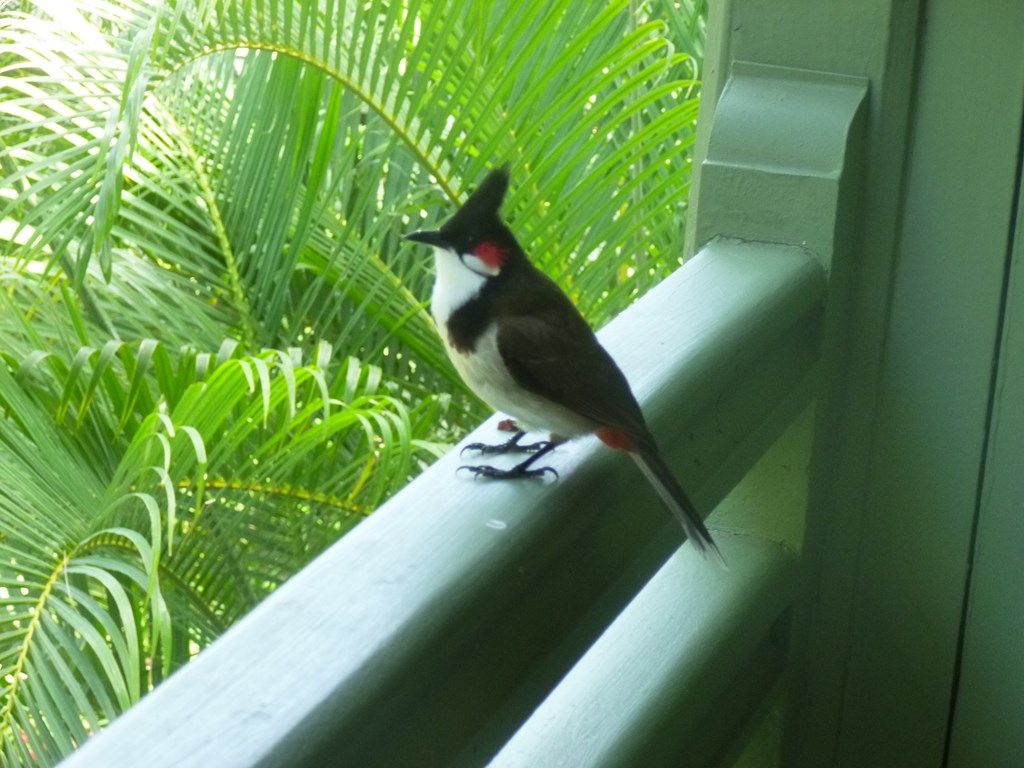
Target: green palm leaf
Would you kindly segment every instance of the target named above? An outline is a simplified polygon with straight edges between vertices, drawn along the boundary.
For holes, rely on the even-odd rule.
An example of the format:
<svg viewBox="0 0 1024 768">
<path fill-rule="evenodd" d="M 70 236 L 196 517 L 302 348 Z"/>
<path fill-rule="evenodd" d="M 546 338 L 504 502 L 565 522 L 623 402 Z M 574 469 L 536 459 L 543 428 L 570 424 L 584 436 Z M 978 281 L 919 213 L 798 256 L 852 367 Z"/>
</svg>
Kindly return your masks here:
<svg viewBox="0 0 1024 768">
<path fill-rule="evenodd" d="M 518 3 L 253 0 L 247 3 L 26 2 L 0 16 L 0 539 L 0 743 L 10 764 L 52 764 L 142 695 L 383 500 L 485 412 L 449 365 L 426 309 L 432 266 L 400 237 L 444 218 L 493 164 L 512 163 L 514 183 L 505 211 L 530 254 L 602 323 L 679 263 L 692 143 L 701 16 L 694 4 L 620 0 L 601 6 L 569 0 Z"/>
<path fill-rule="evenodd" d="M 145 341 L 137 349 L 118 343 L 77 356 L 81 367 L 56 355 L 32 358 L 33 372 L 0 366 L 0 486 L 0 587 L 4 608 L 0 616 L 0 663 L 5 679 L 0 731 L 8 755 L 61 755 L 120 712 L 190 655 L 187 639 L 203 645 L 413 475 L 429 447 L 422 431 L 443 413 L 443 399 L 423 403 L 415 414 L 380 390 L 386 383 L 375 370 L 351 360 L 333 367 L 325 345 L 312 365 L 303 365 L 285 351 L 244 358 L 234 353 L 199 364 L 194 353 L 171 356 L 160 343 Z M 96 434 L 113 445 L 105 464 L 94 455 Z M 71 431 L 54 430 L 56 422 L 77 424 Z M 162 367 L 159 377 L 142 374 Z"/>
</svg>

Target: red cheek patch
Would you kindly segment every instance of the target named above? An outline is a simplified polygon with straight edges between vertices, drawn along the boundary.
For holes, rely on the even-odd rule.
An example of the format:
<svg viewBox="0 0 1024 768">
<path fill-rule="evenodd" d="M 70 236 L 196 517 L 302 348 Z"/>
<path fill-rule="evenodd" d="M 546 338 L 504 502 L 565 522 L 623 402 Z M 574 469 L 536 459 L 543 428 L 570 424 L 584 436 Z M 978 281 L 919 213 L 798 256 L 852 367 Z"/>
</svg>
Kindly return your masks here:
<svg viewBox="0 0 1024 768">
<path fill-rule="evenodd" d="M 482 242 L 474 248 L 473 253 L 479 258 L 488 266 L 495 269 L 499 269 L 503 267 L 507 259 L 505 251 L 497 244 L 493 242 Z"/>
</svg>

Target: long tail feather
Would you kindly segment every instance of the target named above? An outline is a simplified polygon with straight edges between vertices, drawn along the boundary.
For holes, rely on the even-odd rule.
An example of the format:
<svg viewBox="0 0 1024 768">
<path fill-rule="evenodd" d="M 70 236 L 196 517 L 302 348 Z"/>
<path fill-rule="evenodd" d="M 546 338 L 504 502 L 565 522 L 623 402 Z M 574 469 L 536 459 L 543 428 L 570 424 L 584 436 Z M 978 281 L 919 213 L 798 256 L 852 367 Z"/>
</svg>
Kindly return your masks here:
<svg viewBox="0 0 1024 768">
<path fill-rule="evenodd" d="M 724 568 L 728 568 L 725 560 L 710 534 L 692 502 L 660 455 L 655 452 L 642 451 L 629 453 L 669 509 L 680 522 L 688 538 L 703 555 Z"/>
</svg>

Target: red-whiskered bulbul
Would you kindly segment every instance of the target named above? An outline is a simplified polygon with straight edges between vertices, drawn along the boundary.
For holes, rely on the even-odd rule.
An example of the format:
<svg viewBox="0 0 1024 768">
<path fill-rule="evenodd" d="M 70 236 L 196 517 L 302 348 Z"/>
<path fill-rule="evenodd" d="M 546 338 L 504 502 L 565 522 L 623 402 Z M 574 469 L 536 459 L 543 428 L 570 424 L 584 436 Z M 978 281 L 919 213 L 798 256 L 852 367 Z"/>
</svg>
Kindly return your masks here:
<svg viewBox="0 0 1024 768">
<path fill-rule="evenodd" d="M 488 453 L 509 451 L 530 452 L 534 455 L 509 470 L 486 466 L 465 467 L 476 474 L 493 478 L 539 477 L 556 471 L 550 467 L 532 468 L 536 461 L 566 440 L 593 433 L 608 446 L 629 453 L 700 551 L 724 565 L 724 561 L 696 509 L 661 456 L 627 380 L 566 294 L 531 262 L 498 213 L 510 182 L 507 167 L 492 171 L 455 214 L 436 231 L 421 231 L 408 235 L 407 239 L 434 247 L 437 270 L 430 308 L 450 358 L 468 385 L 489 405 L 515 419 L 513 438 L 498 446 L 475 444 L 466 447 Z M 549 440 L 529 445 L 519 444 L 524 434 L 523 429 L 549 431 Z"/>
</svg>

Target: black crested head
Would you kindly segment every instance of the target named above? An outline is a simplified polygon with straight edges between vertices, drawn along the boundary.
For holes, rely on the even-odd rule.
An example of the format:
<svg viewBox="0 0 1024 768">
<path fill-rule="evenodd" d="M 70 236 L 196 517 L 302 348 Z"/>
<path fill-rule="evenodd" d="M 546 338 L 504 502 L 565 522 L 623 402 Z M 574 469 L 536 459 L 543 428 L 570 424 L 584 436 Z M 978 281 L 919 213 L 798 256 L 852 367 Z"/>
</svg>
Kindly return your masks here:
<svg viewBox="0 0 1024 768">
<path fill-rule="evenodd" d="M 507 165 L 491 171 L 452 217 L 440 229 L 441 233 L 454 239 L 467 239 L 475 243 L 506 234 L 508 231 L 500 217 L 500 209 L 509 185 L 509 169 Z"/>
<path fill-rule="evenodd" d="M 512 233 L 501 219 L 500 209 L 509 185 L 509 170 L 507 165 L 491 171 L 458 210 L 437 230 L 416 232 L 406 235 L 406 239 L 440 248 L 452 250 L 459 254 L 473 254 L 486 263 L 485 273 L 495 275 L 510 263 L 525 259 L 525 255 Z"/>
</svg>

